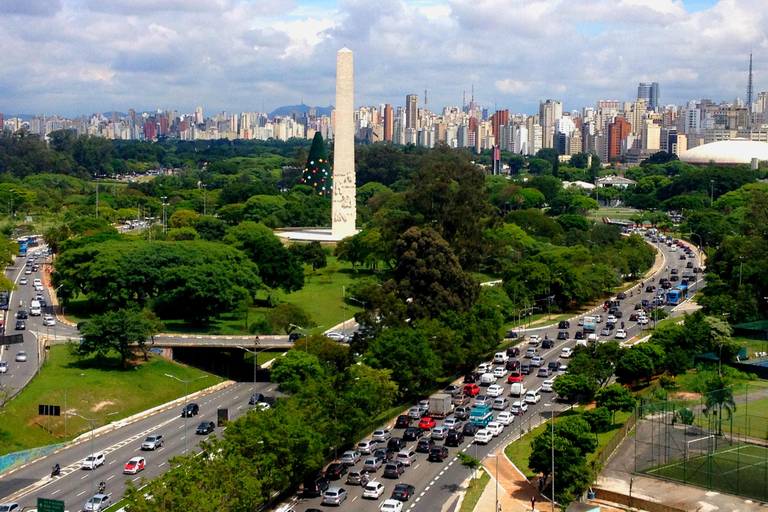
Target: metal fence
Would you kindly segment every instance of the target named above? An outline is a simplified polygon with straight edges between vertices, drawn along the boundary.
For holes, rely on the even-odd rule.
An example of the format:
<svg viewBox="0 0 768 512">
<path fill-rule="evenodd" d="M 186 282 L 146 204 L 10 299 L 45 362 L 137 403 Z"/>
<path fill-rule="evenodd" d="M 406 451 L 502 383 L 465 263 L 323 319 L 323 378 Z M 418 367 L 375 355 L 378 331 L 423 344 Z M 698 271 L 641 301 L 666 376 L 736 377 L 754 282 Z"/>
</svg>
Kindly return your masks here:
<svg viewBox="0 0 768 512">
<path fill-rule="evenodd" d="M 729 388 L 686 400 L 644 402 L 636 410 L 637 422 L 635 434 L 635 471 L 649 476 L 674 481 L 762 501 L 768 501 L 768 383 L 758 383 Z"/>
<path fill-rule="evenodd" d="M 609 441 L 603 449 L 598 455 L 597 460 L 601 465 L 604 465 L 628 434 L 635 426 L 637 419 L 637 414 L 632 414 L 624 424 Z"/>
</svg>

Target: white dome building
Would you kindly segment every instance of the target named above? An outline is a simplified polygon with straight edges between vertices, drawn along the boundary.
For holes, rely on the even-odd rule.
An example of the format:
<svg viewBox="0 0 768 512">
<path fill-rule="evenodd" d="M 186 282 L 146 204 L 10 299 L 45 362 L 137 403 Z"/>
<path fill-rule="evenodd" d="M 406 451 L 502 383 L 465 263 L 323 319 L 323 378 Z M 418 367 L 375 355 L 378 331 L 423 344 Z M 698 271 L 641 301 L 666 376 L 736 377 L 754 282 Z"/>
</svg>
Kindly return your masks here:
<svg viewBox="0 0 768 512">
<path fill-rule="evenodd" d="M 684 162 L 697 165 L 705 165 L 713 163 L 721 165 L 751 164 L 753 159 L 760 161 L 768 161 L 768 143 L 741 139 L 721 141 L 705 144 L 688 150 L 679 155 L 679 159 Z"/>
</svg>

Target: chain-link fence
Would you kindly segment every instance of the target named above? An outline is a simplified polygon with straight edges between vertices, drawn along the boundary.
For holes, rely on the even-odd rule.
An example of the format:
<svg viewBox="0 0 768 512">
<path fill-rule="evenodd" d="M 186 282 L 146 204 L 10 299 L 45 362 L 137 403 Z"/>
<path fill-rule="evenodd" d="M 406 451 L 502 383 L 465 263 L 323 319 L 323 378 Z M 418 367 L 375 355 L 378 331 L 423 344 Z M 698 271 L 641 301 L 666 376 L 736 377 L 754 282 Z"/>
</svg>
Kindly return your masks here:
<svg viewBox="0 0 768 512">
<path fill-rule="evenodd" d="M 716 391 L 686 400 L 643 401 L 638 408 L 635 438 L 635 471 L 647 475 L 768 502 L 768 383 L 751 383 Z"/>
</svg>

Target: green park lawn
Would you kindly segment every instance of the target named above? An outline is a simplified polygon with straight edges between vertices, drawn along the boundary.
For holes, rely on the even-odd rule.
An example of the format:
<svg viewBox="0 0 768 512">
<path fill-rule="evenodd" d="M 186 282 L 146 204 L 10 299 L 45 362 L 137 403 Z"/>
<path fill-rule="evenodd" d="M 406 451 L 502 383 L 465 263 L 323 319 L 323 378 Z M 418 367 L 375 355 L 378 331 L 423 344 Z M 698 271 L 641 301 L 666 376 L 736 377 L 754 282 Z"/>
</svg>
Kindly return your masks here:
<svg viewBox="0 0 768 512">
<path fill-rule="evenodd" d="M 117 357 L 102 359 L 95 357 L 80 358 L 71 352 L 72 345 L 53 345 L 39 376 L 35 377 L 23 392 L 5 406 L 4 414 L 0 414 L 0 455 L 64 441 L 64 417 L 38 417 L 38 404 L 59 405 L 64 411 L 64 396 L 66 387 L 67 409 L 89 418 L 99 418 L 116 411 L 114 416 L 96 421 L 96 427 L 103 426 L 107 420 L 112 422 L 168 402 L 184 395 L 184 384 L 165 376 L 170 374 L 184 380 L 207 376 L 189 384 L 189 393 L 212 386 L 224 380 L 219 377 L 152 355 L 148 363 L 139 358 L 123 370 Z M 88 422 L 76 416 L 69 416 L 67 420 L 67 438 L 71 439 L 88 430 Z"/>
<path fill-rule="evenodd" d="M 490 476 L 487 472 L 483 472 L 483 474 L 478 478 L 471 479 L 459 512 L 473 512 L 485 489 L 490 480 Z"/>
</svg>

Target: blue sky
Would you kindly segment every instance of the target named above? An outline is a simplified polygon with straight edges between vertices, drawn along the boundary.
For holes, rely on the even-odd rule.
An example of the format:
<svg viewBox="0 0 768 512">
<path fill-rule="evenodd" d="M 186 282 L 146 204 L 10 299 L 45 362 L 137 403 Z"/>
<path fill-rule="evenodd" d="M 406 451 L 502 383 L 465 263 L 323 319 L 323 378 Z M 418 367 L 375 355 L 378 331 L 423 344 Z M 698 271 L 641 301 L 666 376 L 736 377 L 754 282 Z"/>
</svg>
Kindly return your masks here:
<svg viewBox="0 0 768 512">
<path fill-rule="evenodd" d="M 429 109 L 440 111 L 443 106 L 458 106 L 474 84 L 478 104 L 528 113 L 536 112 L 539 100 L 559 99 L 567 111 L 593 105 L 600 99 L 633 100 L 639 81 L 659 81 L 663 103 L 679 104 L 701 97 L 723 102 L 745 97 L 748 52 L 755 52 L 755 91 L 768 90 L 768 0 L 175 0 L 0 0 L 0 70 L 0 112 L 76 115 L 109 110 L 150 110 L 171 108 L 187 113 L 202 105 L 205 114 L 262 110 L 301 102 L 325 106 L 334 102 L 335 51 L 346 45 L 355 52 L 356 105 L 404 104 L 405 94 L 429 92 Z"/>
</svg>

